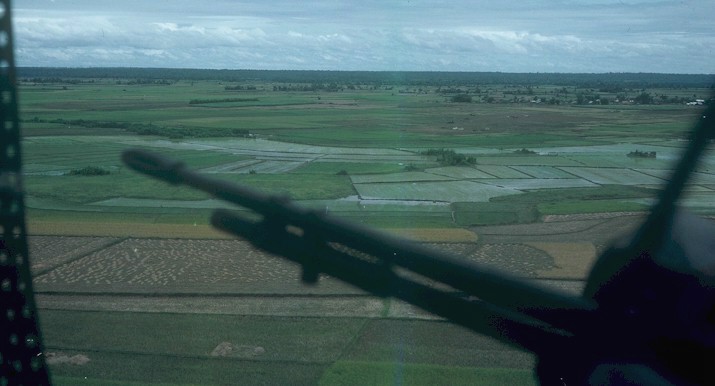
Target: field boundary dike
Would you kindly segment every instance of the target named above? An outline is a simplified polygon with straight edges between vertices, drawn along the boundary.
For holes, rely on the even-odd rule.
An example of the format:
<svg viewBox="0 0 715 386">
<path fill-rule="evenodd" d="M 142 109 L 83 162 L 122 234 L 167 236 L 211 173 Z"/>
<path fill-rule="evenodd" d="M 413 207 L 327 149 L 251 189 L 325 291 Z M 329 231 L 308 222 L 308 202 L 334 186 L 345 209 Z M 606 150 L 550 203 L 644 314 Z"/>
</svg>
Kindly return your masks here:
<svg viewBox="0 0 715 386">
<path fill-rule="evenodd" d="M 129 222 L 95 222 L 73 221 L 28 221 L 29 234 L 39 236 L 75 236 L 108 237 L 157 238 L 202 239 L 234 239 L 237 237 L 221 231 L 210 225 L 200 224 L 172 224 Z M 419 242 L 478 242 L 478 234 L 466 229 L 458 228 L 387 228 L 380 231 Z"/>
</svg>

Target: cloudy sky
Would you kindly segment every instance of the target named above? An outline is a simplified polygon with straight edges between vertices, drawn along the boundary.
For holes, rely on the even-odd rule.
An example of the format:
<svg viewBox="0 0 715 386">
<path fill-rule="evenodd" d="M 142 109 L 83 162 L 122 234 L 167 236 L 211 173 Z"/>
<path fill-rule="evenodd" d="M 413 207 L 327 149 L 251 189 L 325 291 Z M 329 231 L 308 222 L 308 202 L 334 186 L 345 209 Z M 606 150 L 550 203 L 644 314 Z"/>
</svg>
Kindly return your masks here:
<svg viewBox="0 0 715 386">
<path fill-rule="evenodd" d="M 536 72 L 620 72 L 715 73 L 715 0 L 510 0 L 488 1 L 367 0 L 351 1 L 319 0 L 315 1 L 295 0 L 232 1 L 222 0 L 14 0 L 13 5 L 17 61 L 20 66 L 96 67 L 109 66 L 250 69 L 393 70 Z"/>
</svg>

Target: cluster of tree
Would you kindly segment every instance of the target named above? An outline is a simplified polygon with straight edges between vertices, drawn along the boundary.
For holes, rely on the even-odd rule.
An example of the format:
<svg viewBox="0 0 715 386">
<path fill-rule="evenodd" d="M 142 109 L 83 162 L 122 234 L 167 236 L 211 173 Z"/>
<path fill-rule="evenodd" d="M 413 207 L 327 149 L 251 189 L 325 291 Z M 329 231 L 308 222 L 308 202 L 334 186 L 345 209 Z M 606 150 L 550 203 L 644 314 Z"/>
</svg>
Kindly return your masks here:
<svg viewBox="0 0 715 386">
<path fill-rule="evenodd" d="M 126 85 L 172 85 L 177 81 L 172 81 L 165 79 L 156 79 L 138 78 L 124 81 L 120 80 L 116 81 L 116 84 L 119 85 L 125 84 Z"/>
<path fill-rule="evenodd" d="M 449 87 L 445 88 L 439 87 L 436 91 L 437 93 L 442 94 L 466 94 L 470 91 L 462 88 Z"/>
<path fill-rule="evenodd" d="M 593 89 L 571 91 L 574 95 L 570 98 L 568 89 L 564 87 L 559 89 L 549 91 L 528 97 L 524 90 L 503 90 L 501 98 L 497 92 L 496 96 L 491 95 L 487 92 L 478 96 L 470 94 L 460 94 L 454 95 L 449 99 L 453 102 L 469 102 L 475 100 L 484 103 L 540 103 L 552 105 L 569 104 L 574 103 L 580 105 L 609 105 L 613 103 L 626 103 L 646 105 L 653 104 L 683 104 L 699 99 L 695 94 L 691 97 L 673 96 L 669 96 L 665 94 L 652 94 L 644 90 L 638 90 L 638 94 L 631 96 L 625 93 L 620 93 L 614 96 L 605 96 L 597 92 Z M 513 96 L 507 99 L 507 95 Z M 710 101 L 704 101 L 706 105 Z"/>
<path fill-rule="evenodd" d="M 47 123 L 60 124 L 68 126 L 76 126 L 92 128 L 115 128 L 126 129 L 130 124 L 120 122 L 104 121 L 95 121 L 79 119 L 70 120 L 64 119 L 53 119 L 49 120 L 39 119 L 37 116 L 27 121 L 37 123 Z"/>
<path fill-rule="evenodd" d="M 656 152 L 654 151 L 649 151 L 651 152 L 646 151 L 634 150 L 636 151 L 632 151 L 627 154 L 628 157 L 641 158 L 656 158 Z"/>
<path fill-rule="evenodd" d="M 572 73 L 513 73 L 491 72 L 443 72 L 345 71 L 258 70 L 167 69 L 163 68 L 67 68 L 19 67 L 18 74 L 19 78 L 106 79 L 184 80 L 213 80 L 229 82 L 259 82 L 309 84 L 337 84 L 439 86 L 456 87 L 468 85 L 499 84 L 541 85 L 574 86 L 597 89 L 608 87 L 639 88 L 660 87 L 713 87 L 713 79 L 711 75 L 687 74 L 623 73 L 584 74 Z"/>
<path fill-rule="evenodd" d="M 583 104 L 596 104 L 607 105 L 611 102 L 607 98 L 599 96 L 601 94 L 592 94 L 580 92 L 576 94 L 576 104 L 582 105 Z"/>
<path fill-rule="evenodd" d="M 515 152 L 514 153 L 514 154 L 531 155 L 538 154 L 535 151 L 524 148 L 513 151 Z"/>
<path fill-rule="evenodd" d="M 253 85 L 247 85 L 245 86 L 241 85 L 237 85 L 235 86 L 225 86 L 224 89 L 226 91 L 253 91 L 257 90 L 257 87 Z"/>
<path fill-rule="evenodd" d="M 651 94 L 646 92 L 643 92 L 637 96 L 633 98 L 633 101 L 638 104 L 652 104 L 654 103 L 654 99 L 652 95 Z"/>
<path fill-rule="evenodd" d="M 225 98 L 221 99 L 193 99 L 189 101 L 189 104 L 195 105 L 198 104 L 205 104 L 220 103 L 243 102 L 254 102 L 260 100 L 257 98 Z"/>
<path fill-rule="evenodd" d="M 631 101 L 638 104 L 684 104 L 692 101 L 697 98 L 696 94 L 691 97 L 674 96 L 670 96 L 663 94 L 658 94 L 652 95 L 646 92 L 641 92 L 640 94 L 634 97 L 631 97 L 626 94 L 619 94 L 615 97 L 619 101 Z"/>
<path fill-rule="evenodd" d="M 559 105 L 561 104 L 561 100 L 556 98 L 557 97 L 553 97 L 549 99 L 545 102 L 551 105 Z"/>
<path fill-rule="evenodd" d="M 419 172 L 424 171 L 424 168 L 416 165 L 412 163 L 409 164 L 404 166 L 404 170 L 410 172 L 418 171 Z"/>
<path fill-rule="evenodd" d="M 344 90 L 346 86 L 333 82 L 325 84 L 321 83 L 302 84 L 292 85 L 294 84 L 280 85 L 273 85 L 273 91 L 294 91 L 313 92 L 322 91 L 331 92 L 335 92 Z"/>
<path fill-rule="evenodd" d="M 428 89 L 418 88 L 404 88 L 398 90 L 398 93 L 403 94 L 428 94 L 430 91 Z"/>
<path fill-rule="evenodd" d="M 192 138 L 221 137 L 241 137 L 246 138 L 251 137 L 250 131 L 246 129 L 232 128 L 233 129 L 217 128 L 185 127 L 164 127 L 151 124 L 146 125 L 134 124 L 126 129 L 140 135 L 154 135 L 167 137 L 171 139 Z"/>
<path fill-rule="evenodd" d="M 472 156 L 467 156 L 463 154 L 458 153 L 451 149 L 439 148 L 441 149 L 430 149 L 420 152 L 420 154 L 431 156 L 435 156 L 440 164 L 447 166 L 472 165 L 477 164 L 476 158 Z"/>
<path fill-rule="evenodd" d="M 72 169 L 64 175 L 81 176 L 98 176 L 109 175 L 110 171 L 104 169 L 99 167 L 92 166 L 88 166 L 78 169 Z"/>
<path fill-rule="evenodd" d="M 63 78 L 57 77 L 45 78 L 36 77 L 32 78 L 24 78 L 20 80 L 25 83 L 46 84 L 84 84 L 82 83 L 90 84 L 95 83 L 95 79 L 87 79 L 67 78 Z"/>
</svg>

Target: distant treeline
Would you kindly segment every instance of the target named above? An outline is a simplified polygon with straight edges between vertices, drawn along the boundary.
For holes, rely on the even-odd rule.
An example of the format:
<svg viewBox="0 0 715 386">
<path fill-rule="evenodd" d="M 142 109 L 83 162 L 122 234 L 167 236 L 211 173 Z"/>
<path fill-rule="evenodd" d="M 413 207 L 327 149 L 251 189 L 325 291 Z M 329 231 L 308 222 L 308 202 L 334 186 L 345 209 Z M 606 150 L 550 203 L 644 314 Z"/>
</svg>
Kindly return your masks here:
<svg viewBox="0 0 715 386">
<path fill-rule="evenodd" d="M 260 100 L 257 98 L 225 98 L 221 99 L 193 99 L 188 103 L 194 105 L 199 104 L 204 104 L 221 103 L 244 102 L 254 102 Z"/>
<path fill-rule="evenodd" d="M 66 68 L 20 67 L 17 72 L 20 79 L 126 79 L 151 81 L 156 80 L 187 80 L 191 81 L 212 80 L 227 82 L 261 82 L 318 84 L 345 83 L 371 85 L 453 86 L 486 84 L 553 85 L 574 86 L 587 88 L 604 89 L 660 87 L 714 87 L 715 78 L 714 74 L 668 74 L 646 73 L 515 73 L 493 72 L 410 72 L 378 71 L 312 71 L 290 70 L 227 70 L 193 69 L 131 68 Z"/>
<path fill-rule="evenodd" d="M 24 82 L 33 83 L 38 83 L 42 84 L 49 83 L 76 84 L 93 84 L 97 78 L 69 77 L 32 77 L 30 78 L 22 78 Z M 137 78 L 138 79 L 117 80 L 115 84 L 123 85 L 172 85 L 175 81 L 170 81 L 166 79 L 159 79 Z"/>
<path fill-rule="evenodd" d="M 152 123 L 137 123 L 75 119 L 70 120 L 66 119 L 57 119 L 45 120 L 37 118 L 33 118 L 25 122 L 62 124 L 68 126 L 76 126 L 89 128 L 108 129 L 122 129 L 140 135 L 150 135 L 163 136 L 175 139 L 187 137 L 220 137 L 224 136 L 245 137 L 251 137 L 250 131 L 245 129 L 233 128 L 229 129 L 225 128 L 176 127 L 169 127 L 159 126 Z"/>
</svg>

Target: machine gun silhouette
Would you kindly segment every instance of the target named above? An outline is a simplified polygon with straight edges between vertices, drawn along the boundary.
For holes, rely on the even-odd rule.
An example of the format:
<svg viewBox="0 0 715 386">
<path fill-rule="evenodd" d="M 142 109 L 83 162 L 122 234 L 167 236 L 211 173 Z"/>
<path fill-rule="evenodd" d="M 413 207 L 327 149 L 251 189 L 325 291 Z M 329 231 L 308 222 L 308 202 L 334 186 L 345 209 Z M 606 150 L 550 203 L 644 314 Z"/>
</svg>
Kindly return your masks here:
<svg viewBox="0 0 715 386">
<path fill-rule="evenodd" d="M 219 209 L 212 214 L 211 223 L 224 231 L 247 239 L 257 247 L 300 264 L 304 283 L 317 283 L 320 274 L 330 275 L 377 296 L 398 298 L 474 331 L 536 354 L 538 358 L 537 375 L 542 384 L 715 384 L 715 370 L 709 370 L 715 358 L 715 224 L 677 209 L 676 203 L 707 144 L 715 135 L 715 105 L 711 104 L 698 120 L 690 142 L 674 172 L 643 225 L 623 245 L 611 247 L 600 256 L 590 273 L 582 296 L 570 296 L 436 250 L 383 234 L 366 227 L 296 205 L 286 197 L 266 195 L 249 188 L 210 178 L 188 170 L 183 163 L 142 150 L 127 150 L 122 156 L 125 163 L 136 170 L 172 184 L 184 184 L 204 191 L 216 197 L 252 210 L 262 217 L 257 222 L 231 210 Z"/>
</svg>

